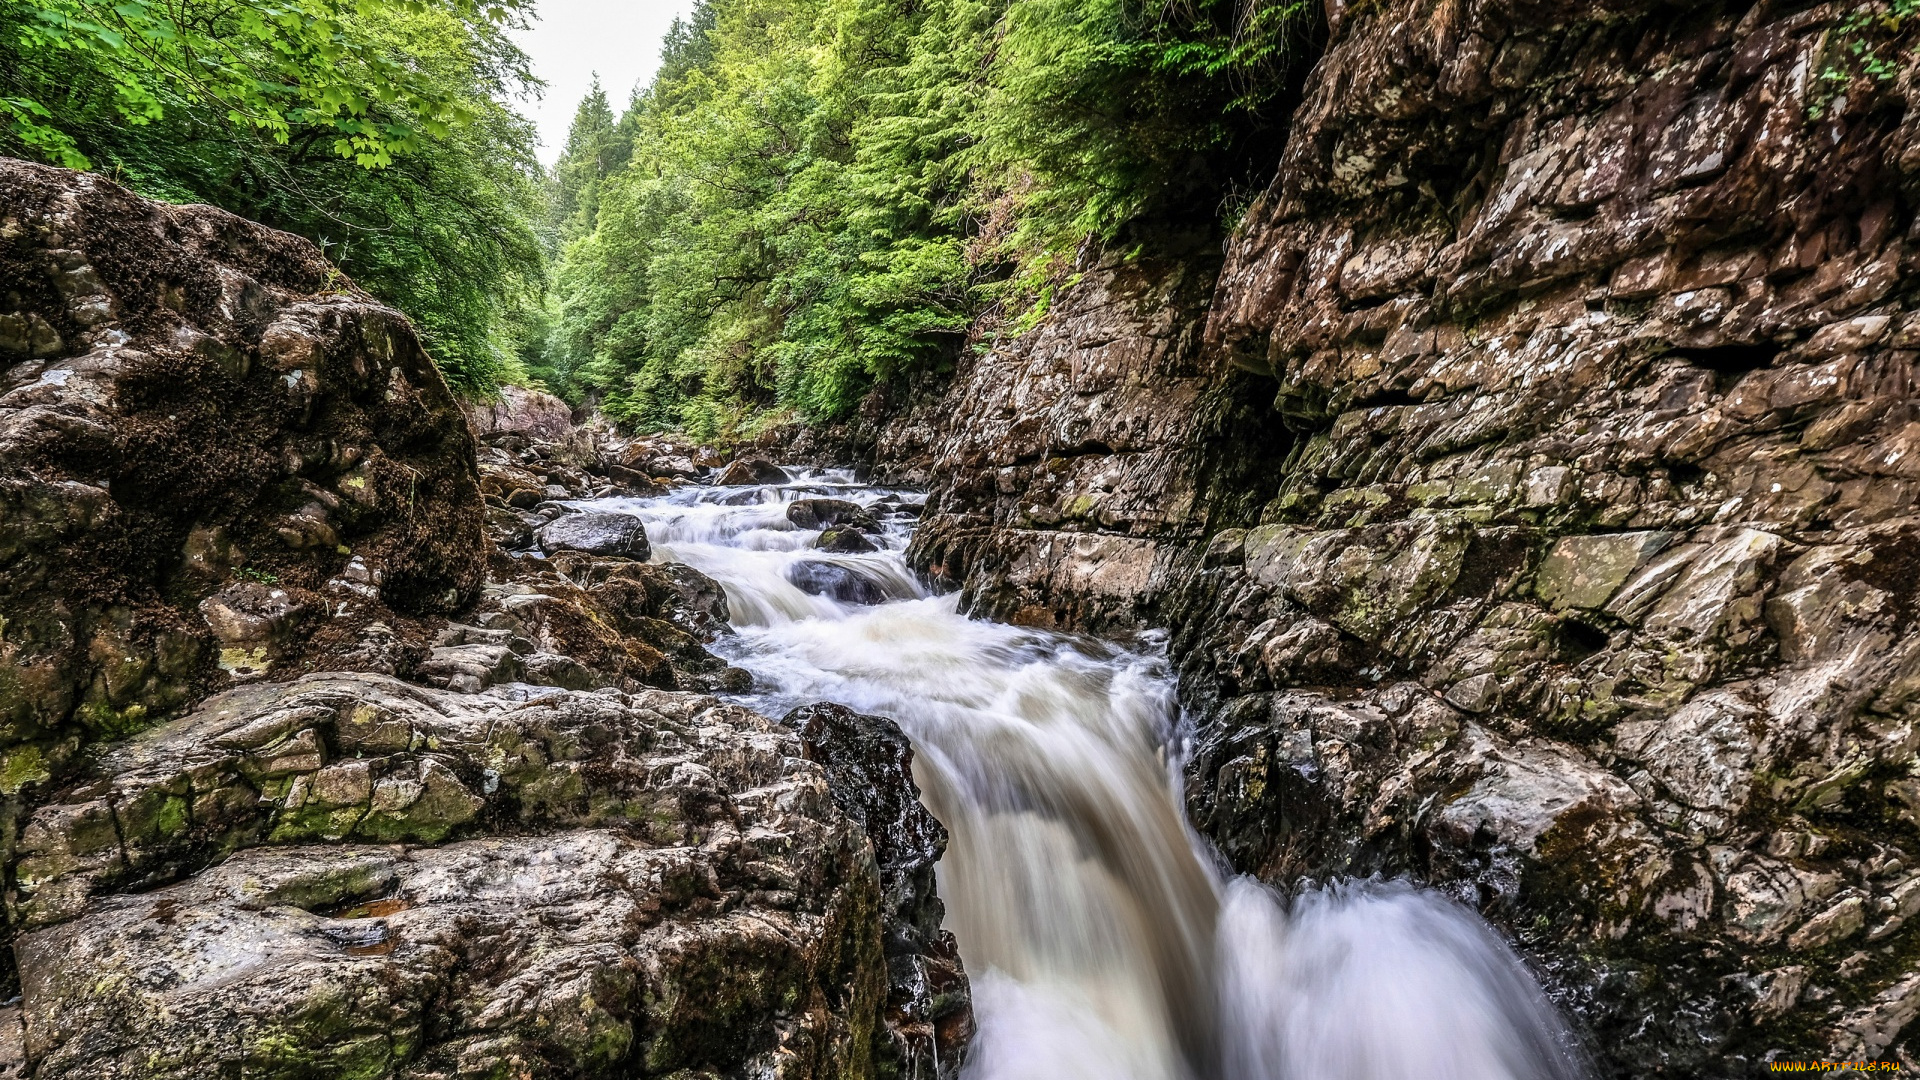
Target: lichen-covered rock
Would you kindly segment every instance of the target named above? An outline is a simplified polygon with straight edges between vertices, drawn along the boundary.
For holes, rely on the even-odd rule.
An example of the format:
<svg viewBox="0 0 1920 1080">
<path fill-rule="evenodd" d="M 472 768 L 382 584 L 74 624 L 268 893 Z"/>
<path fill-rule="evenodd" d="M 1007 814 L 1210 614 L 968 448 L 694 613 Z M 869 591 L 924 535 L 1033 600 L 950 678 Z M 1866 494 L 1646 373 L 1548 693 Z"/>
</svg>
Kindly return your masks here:
<svg viewBox="0 0 1920 1080">
<path fill-rule="evenodd" d="M 853 528 L 836 526 L 823 531 L 812 546 L 819 550 L 842 554 L 855 554 L 870 553 L 879 549 L 859 531 Z"/>
<path fill-rule="evenodd" d="M 447 387 L 403 317 L 359 292 L 307 242 L 206 207 L 162 205 L 139 198 L 100 177 L 0 159 L 0 626 L 0 752 L 54 763 L 85 741 L 134 729 L 236 676 L 253 677 L 349 645 L 362 626 L 452 611 L 473 600 L 486 556 L 470 436 Z M 315 643 L 322 623 L 333 625 L 333 638 Z"/>
<path fill-rule="evenodd" d="M 237 689 L 110 752 L 87 778 L 36 810 L 23 831 L 11 907 L 27 930 L 18 942 L 27 1055 L 34 1076 L 200 1076 L 230 1068 L 271 1075 L 447 1075 L 520 1069 L 561 1076 L 672 1074 L 685 1069 L 796 1078 L 876 1076 L 875 1051 L 889 1052 L 887 939 L 917 939 L 925 913 L 886 910 L 875 848 L 795 734 L 745 709 L 689 694 L 552 691 L 499 697 L 433 691 L 379 676 L 336 674 Z M 892 873 L 927 873 L 927 851 L 897 852 L 893 836 L 925 833 L 930 821 L 896 776 L 884 813 L 869 823 Z"/>
</svg>

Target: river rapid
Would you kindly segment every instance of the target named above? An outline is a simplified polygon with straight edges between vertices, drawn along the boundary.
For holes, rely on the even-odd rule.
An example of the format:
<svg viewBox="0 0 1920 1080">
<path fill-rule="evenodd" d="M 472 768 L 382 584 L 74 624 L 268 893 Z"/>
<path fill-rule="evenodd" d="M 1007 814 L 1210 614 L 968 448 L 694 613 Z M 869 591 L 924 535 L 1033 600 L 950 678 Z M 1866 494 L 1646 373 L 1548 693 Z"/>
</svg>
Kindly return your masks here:
<svg viewBox="0 0 1920 1080">
<path fill-rule="evenodd" d="M 644 520 L 657 560 L 688 563 L 724 585 L 736 630 L 713 649 L 756 676 L 746 702 L 774 716 L 822 699 L 897 720 L 917 748 L 915 774 L 929 807 L 952 834 L 937 880 L 973 989 L 978 1030 L 965 1072 L 968 1080 L 1568 1080 L 1584 1075 L 1565 1027 L 1517 957 L 1472 911 L 1406 883 L 1351 882 L 1308 891 L 1288 902 L 1251 878 L 1232 876 L 1184 821 L 1180 788 L 1180 720 L 1175 681 L 1156 635 L 1120 643 L 965 618 L 954 596 L 930 596 L 905 562 L 919 495 L 857 484 L 848 472 L 790 469 L 788 483 L 741 487 L 682 486 L 664 497 L 593 500 L 577 507 L 630 513 Z M 859 504 L 876 522 L 875 551 L 837 554 L 813 549 L 822 532 L 789 519 L 794 501 L 824 497 Z"/>
</svg>

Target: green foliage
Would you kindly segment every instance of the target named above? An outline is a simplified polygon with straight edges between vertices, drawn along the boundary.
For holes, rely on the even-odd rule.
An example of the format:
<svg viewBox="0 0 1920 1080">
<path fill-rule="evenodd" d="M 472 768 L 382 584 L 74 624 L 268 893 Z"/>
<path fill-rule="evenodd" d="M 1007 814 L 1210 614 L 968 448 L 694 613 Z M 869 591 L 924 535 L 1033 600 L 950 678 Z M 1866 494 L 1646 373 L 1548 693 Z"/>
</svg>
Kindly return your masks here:
<svg viewBox="0 0 1920 1080">
<path fill-rule="evenodd" d="M 101 170 L 154 198 L 206 202 L 313 239 L 363 287 L 412 316 L 449 379 L 472 393 L 521 374 L 521 358 L 537 332 L 545 260 L 534 226 L 546 213 L 532 129 L 507 103 L 531 83 L 525 58 L 507 37 L 518 0 L 242 0 L 238 3 L 71 0 L 0 0 L 0 108 L 12 125 L 0 134 L 0 151 Z"/>
<path fill-rule="evenodd" d="M 241 4 L 193 0 L 4 0 L 0 18 L 13 48 L 22 54 L 58 54 L 68 70 L 88 72 L 112 87 L 115 109 L 126 123 L 138 125 L 161 119 L 171 101 L 188 100 L 220 110 L 229 122 L 262 130 L 284 144 L 300 129 L 326 128 L 332 151 L 369 168 L 390 164 L 395 155 L 419 150 L 423 136 L 442 137 L 474 116 L 466 96 L 389 51 L 367 28 L 435 13 L 451 18 L 476 35 L 490 35 L 515 15 L 515 0 L 291 0 L 247 0 Z M 32 95 L 14 94 L 4 100 L 18 141 L 80 169 L 88 158 L 54 111 Z"/>
<path fill-rule="evenodd" d="M 1271 161 L 1257 160 L 1291 80 L 1311 9 L 1301 0 L 1236 5 L 1232 0 L 1192 0 L 1157 8 L 1135 0 L 703 0 L 669 37 L 659 75 L 616 123 L 598 88 L 583 102 L 557 174 L 560 255 L 544 370 L 558 389 L 603 395 L 606 410 L 634 425 L 725 433 L 769 410 L 793 410 L 814 421 L 844 416 L 876 382 L 951 365 L 973 334 L 1022 332 L 1039 319 L 1088 238 L 1108 243 L 1145 220 L 1218 227 L 1222 198 Z"/>
<path fill-rule="evenodd" d="M 1913 17 L 1920 12 L 1920 0 L 1879 0 L 1855 6 L 1844 14 L 1827 37 L 1819 74 L 1820 82 L 1809 111 L 1817 120 L 1855 77 L 1862 77 L 1882 83 L 1897 78 L 1910 60 L 1914 47 L 1910 41 L 1902 43 L 1901 34 L 1911 28 Z"/>
</svg>

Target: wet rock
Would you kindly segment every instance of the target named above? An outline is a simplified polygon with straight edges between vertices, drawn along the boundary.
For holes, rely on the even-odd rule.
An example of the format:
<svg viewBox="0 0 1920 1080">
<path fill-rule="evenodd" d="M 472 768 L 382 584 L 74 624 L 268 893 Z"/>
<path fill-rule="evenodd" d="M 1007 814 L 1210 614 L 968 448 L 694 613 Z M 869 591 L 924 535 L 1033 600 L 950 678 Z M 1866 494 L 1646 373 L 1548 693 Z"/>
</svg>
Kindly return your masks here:
<svg viewBox="0 0 1920 1080">
<path fill-rule="evenodd" d="M 642 522 L 632 515 L 607 512 L 566 513 L 537 529 L 537 542 L 547 552 L 572 551 L 599 556 L 621 557 L 644 561 L 652 552 Z"/>
<path fill-rule="evenodd" d="M 789 480 L 785 471 L 761 458 L 743 458 L 728 465 L 714 481 L 717 486 L 759 486 L 784 484 Z"/>
<path fill-rule="evenodd" d="M 210 1070 L 487 1072 L 503 1067 L 591 1076 L 644 1060 L 650 1069 L 818 1078 L 872 1074 L 875 1053 L 890 1053 L 879 878 L 864 831 L 835 806 L 823 767 L 805 759 L 799 737 L 746 710 L 691 695 L 550 692 L 526 702 L 421 689 L 377 676 L 338 675 L 236 690 L 109 753 L 79 785 L 54 794 L 22 833 L 20 966 L 25 1059 L 35 1076 L 200 1075 Z M 121 855 L 100 859 L 99 825 L 127 829 Z"/>
<path fill-rule="evenodd" d="M 1093 630 L 1165 627 L 1197 738 L 1186 787 L 1193 819 L 1236 866 L 1283 887 L 1347 874 L 1408 873 L 1473 896 L 1579 1009 L 1606 1074 L 1753 1071 L 1767 1055 L 1816 1058 L 1849 1043 L 1912 1059 L 1910 925 L 1862 868 L 1911 856 L 1920 787 L 1906 774 L 1915 748 L 1920 440 L 1911 370 L 1920 343 L 1912 189 L 1920 118 L 1911 83 L 1822 67 L 1846 17 L 1837 8 L 1420 6 L 1330 7 L 1329 34 L 1270 182 L 1216 258 L 1172 245 L 1136 260 L 1090 251 L 1040 327 L 964 361 L 934 405 L 903 412 L 895 445 L 927 448 L 930 508 L 908 556 L 929 577 L 962 586 L 966 610 L 1021 622 Z M 1824 949 L 1871 947 L 1843 979 L 1819 975 L 1756 1012 L 1730 986 L 1764 988 L 1792 934 L 1831 909 L 1847 928 L 1857 893 L 1869 918 Z M 1846 93 L 1815 93 L 1802 73 L 1820 70 Z"/>
<path fill-rule="evenodd" d="M 641 620 L 664 620 L 706 641 L 731 628 L 726 593 L 719 583 L 692 567 L 681 563 L 626 564 L 601 562 L 584 565 L 568 556 L 554 560 L 571 578 L 586 583 L 587 590 L 619 626 L 641 627 Z"/>
<path fill-rule="evenodd" d="M 947 832 L 922 805 L 911 771 L 913 754 L 909 741 L 892 720 L 856 713 L 840 705 L 825 703 L 795 709 L 781 723 L 800 732 L 808 758 L 825 766 L 828 786 L 836 805 L 866 830 L 879 865 L 889 971 L 888 1028 L 893 1038 L 893 1076 L 957 1077 L 973 1027 L 969 989 L 952 935 L 940 928 L 946 913 L 935 889 L 934 867 L 947 845 Z"/>
<path fill-rule="evenodd" d="M 870 512 L 858 504 L 844 500 L 824 498 L 797 499 L 787 505 L 787 517 L 796 527 L 809 530 L 845 526 L 871 531 L 877 526 Z"/>
<path fill-rule="evenodd" d="M 402 626 L 470 604 L 481 583 L 486 547 L 471 437 L 447 386 L 404 317 L 359 292 L 306 241 L 206 207 L 150 203 L 99 176 L 1 160 L 0 336 L 27 352 L 0 372 L 0 614 L 0 754 L 25 738 L 56 758 L 178 710 L 236 673 L 340 665 L 365 622 Z M 251 583 L 279 590 L 317 617 L 276 614 L 246 598 Z M 352 591 L 339 575 L 351 557 L 379 574 Z"/>
<path fill-rule="evenodd" d="M 489 505 L 486 510 L 486 522 L 489 536 L 500 549 L 511 551 L 527 550 L 535 545 L 535 526 L 520 513 L 507 508 Z"/>
<path fill-rule="evenodd" d="M 1468 736 L 1484 745 L 1473 750 L 1481 775 L 1467 791 L 1444 807 L 1437 818 L 1440 830 L 1451 834 L 1458 846 L 1467 847 L 1484 835 L 1507 847 L 1528 853 L 1565 818 L 1612 818 L 1640 802 L 1630 788 L 1613 775 L 1560 748 L 1539 744 L 1504 747 L 1483 732 L 1471 732 Z"/>
<path fill-rule="evenodd" d="M 870 553 L 878 550 L 874 544 L 856 529 L 848 527 L 833 527 L 822 532 L 813 545 L 818 550 L 844 554 Z"/>
<path fill-rule="evenodd" d="M 750 685 L 750 677 L 709 652 L 703 645 L 729 629 L 725 591 L 710 578 L 683 564 L 658 564 L 560 551 L 547 559 L 519 558 L 497 562 L 508 580 L 488 584 L 472 620 L 502 638 L 493 645 L 517 640 L 516 650 L 572 659 L 591 676 L 592 684 L 635 690 L 645 687 L 739 691 Z M 581 684 L 582 674 L 556 661 L 547 675 L 529 671 L 526 677 L 571 686 Z"/>
<path fill-rule="evenodd" d="M 1598 609 L 1604 607 L 1635 570 L 1672 540 L 1669 534 L 1658 532 L 1638 532 L 1565 537 L 1559 540 L 1541 564 L 1534 581 L 1534 593 L 1544 601 L 1559 608 Z"/>
<path fill-rule="evenodd" d="M 1747 805 L 1753 780 L 1756 710 L 1735 696 L 1710 694 L 1697 698 L 1661 720 L 1624 723 L 1616 731 L 1616 744 L 1625 756 L 1645 764 L 1652 775 L 1660 780 L 1672 798 L 1686 806 L 1735 815 Z"/>
<path fill-rule="evenodd" d="M 1785 937 L 1789 929 L 1802 918 L 1810 905 L 1832 896 L 1839 886 L 1839 875 L 1805 870 L 1783 862 L 1755 856 L 1747 860 L 1746 864 L 1726 877 L 1729 932 L 1738 937 L 1759 944 L 1769 944 Z"/>
<path fill-rule="evenodd" d="M 851 604 L 868 605 L 883 603 L 889 598 L 881 585 L 853 568 L 835 563 L 807 560 L 801 560 L 790 565 L 787 571 L 788 580 L 803 592 Z"/>
</svg>

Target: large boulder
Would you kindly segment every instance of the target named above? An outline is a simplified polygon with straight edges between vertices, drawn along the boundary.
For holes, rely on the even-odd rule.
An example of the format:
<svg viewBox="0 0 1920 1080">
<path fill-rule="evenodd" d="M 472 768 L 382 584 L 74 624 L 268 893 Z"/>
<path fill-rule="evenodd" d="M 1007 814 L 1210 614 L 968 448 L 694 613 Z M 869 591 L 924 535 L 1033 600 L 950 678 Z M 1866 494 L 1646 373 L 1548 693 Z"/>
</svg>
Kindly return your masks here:
<svg viewBox="0 0 1920 1080">
<path fill-rule="evenodd" d="M 812 530 L 844 525 L 870 530 L 877 527 L 872 514 L 862 506 L 847 500 L 827 498 L 809 498 L 792 501 L 787 508 L 787 519 L 799 528 Z"/>
<path fill-rule="evenodd" d="M 738 460 L 727 466 L 714 483 L 721 486 L 752 486 L 779 485 L 788 482 L 788 475 L 777 466 L 763 459 L 750 458 Z"/>
<path fill-rule="evenodd" d="M 355 637 L 339 628 L 448 612 L 472 602 L 482 578 L 486 546 L 471 436 L 451 393 L 404 317 L 359 291 L 308 242 L 207 207 L 156 204 L 96 176 L 0 159 L 0 626 L 0 795 L 46 775 L 86 740 L 134 729 L 239 675 L 316 660 L 309 639 L 324 623 L 342 643 Z M 233 586 L 267 586 L 259 596 Z"/>
<path fill-rule="evenodd" d="M 323 675 L 230 691 L 118 748 L 33 813 L 21 833 L 15 902 L 27 1065 L 37 1077 L 264 1075 L 606 1075 L 773 1075 L 800 1080 L 868 1076 L 892 1044 L 880 1021 L 888 994 L 878 869 L 862 826 L 835 804 L 826 768 L 808 759 L 801 738 L 749 710 L 695 695 L 549 692 L 529 700 L 428 690 L 376 675 Z"/>
<path fill-rule="evenodd" d="M 540 547 L 548 552 L 572 551 L 594 555 L 646 560 L 650 554 L 650 544 L 641 520 L 633 515 L 610 512 L 590 511 L 562 515 L 537 529 L 536 540 Z"/>
<path fill-rule="evenodd" d="M 880 877 L 889 981 L 888 1024 L 898 1076 L 950 1078 L 958 1074 L 973 1024 L 968 988 L 953 935 L 941 927 L 946 912 L 936 890 L 935 865 L 949 842 L 946 830 L 921 803 L 912 772 L 913 752 L 909 740 L 893 720 L 862 714 L 833 703 L 818 703 L 791 711 L 781 722 L 800 733 L 807 758 L 825 766 L 828 788 L 837 806 L 865 828 L 871 840 Z"/>
<path fill-rule="evenodd" d="M 852 554 L 871 553 L 878 550 L 875 544 L 855 528 L 836 526 L 823 531 L 814 543 L 815 549 L 839 554 Z"/>
<path fill-rule="evenodd" d="M 468 416 L 476 435 L 484 439 L 493 435 L 515 434 L 548 441 L 561 441 L 573 432 L 572 410 L 563 400 L 548 393 L 514 386 L 501 387 L 493 399 L 469 403 Z"/>
</svg>

